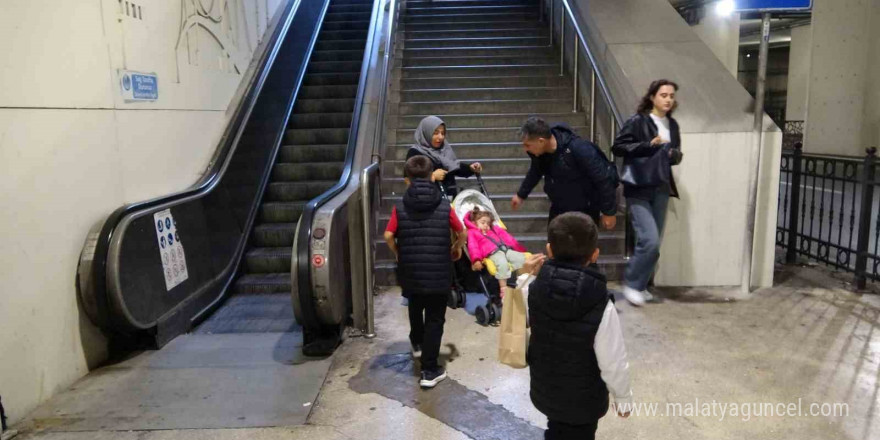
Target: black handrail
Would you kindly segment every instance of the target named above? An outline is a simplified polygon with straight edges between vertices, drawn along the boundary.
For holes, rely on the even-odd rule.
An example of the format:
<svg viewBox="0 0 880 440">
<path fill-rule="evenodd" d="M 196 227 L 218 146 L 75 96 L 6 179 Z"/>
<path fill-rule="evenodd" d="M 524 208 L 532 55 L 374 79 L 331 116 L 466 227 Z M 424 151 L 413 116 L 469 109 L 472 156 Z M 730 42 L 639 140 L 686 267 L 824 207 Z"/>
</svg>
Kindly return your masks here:
<svg viewBox="0 0 880 440">
<path fill-rule="evenodd" d="M 284 8 L 278 24 L 269 38 L 269 42 L 258 61 L 254 78 L 247 88 L 248 92 L 241 100 L 230 123 L 225 130 L 215 155 L 208 169 L 198 182 L 188 189 L 177 193 L 123 206 L 111 213 L 103 225 L 96 239 L 93 262 L 88 275 L 89 285 L 93 292 L 95 311 L 85 307 L 87 313 L 94 323 L 104 330 L 119 334 L 129 334 L 134 330 L 138 330 L 111 311 L 111 301 L 108 290 L 108 259 L 111 245 L 119 227 L 125 218 L 141 212 L 165 205 L 177 205 L 191 198 L 203 197 L 215 188 L 223 176 L 243 134 L 247 122 L 267 81 L 271 68 L 277 57 L 294 18 L 304 0 L 290 0 Z M 240 240 L 235 255 L 240 260 L 246 240 Z M 251 207 L 250 218 L 252 223 L 256 208 Z M 302 74 L 298 80 L 302 82 Z M 314 41 L 309 50 L 313 49 Z M 283 129 L 279 135 L 283 135 Z"/>
<path fill-rule="evenodd" d="M 313 299 L 310 293 L 312 289 L 310 247 L 310 240 L 315 213 L 320 208 L 341 192 L 348 184 L 353 174 L 352 170 L 354 157 L 356 151 L 361 114 L 372 54 L 372 47 L 375 37 L 379 15 L 382 9 L 383 0 L 374 0 L 370 24 L 366 41 L 367 46 L 364 53 L 357 92 L 349 135 L 342 175 L 335 185 L 317 197 L 309 201 L 304 208 L 298 226 L 296 248 L 296 276 L 298 293 L 300 316 L 304 320 L 300 324 L 308 328 L 318 328 L 321 324 L 317 316 Z"/>
</svg>

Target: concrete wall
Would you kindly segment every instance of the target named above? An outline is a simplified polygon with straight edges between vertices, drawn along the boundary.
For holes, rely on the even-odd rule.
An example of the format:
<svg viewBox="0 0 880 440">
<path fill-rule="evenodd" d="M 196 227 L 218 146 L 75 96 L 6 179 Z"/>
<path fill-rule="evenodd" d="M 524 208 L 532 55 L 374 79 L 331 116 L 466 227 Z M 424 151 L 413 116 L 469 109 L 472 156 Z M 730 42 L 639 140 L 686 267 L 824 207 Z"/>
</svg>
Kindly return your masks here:
<svg viewBox="0 0 880 440">
<path fill-rule="evenodd" d="M 807 114 L 807 93 L 810 74 L 810 64 L 812 40 L 811 36 L 812 32 L 811 25 L 795 27 L 791 31 L 791 42 L 789 58 L 786 115 L 786 121 L 805 121 Z"/>
<path fill-rule="evenodd" d="M 169 0 L 132 2 L 115 0 L 5 0 L 0 15 L 0 41 L 4 42 L 3 62 L 0 66 L 0 181 L 2 248 L 0 255 L 0 393 L 12 422 L 79 378 L 106 357 L 106 341 L 77 308 L 75 274 L 80 250 L 89 229 L 120 205 L 184 189 L 201 177 L 236 103 L 237 92 L 254 53 L 282 0 Z M 158 74 L 159 99 L 154 102 L 129 103 L 121 98 L 118 68 Z M 210 2 L 214 9 L 199 7 Z"/>
<path fill-rule="evenodd" d="M 640 97 L 652 80 L 665 77 L 677 81 L 681 87 L 678 96 L 680 107 L 676 114 L 682 130 L 684 162 L 674 170 L 682 198 L 671 202 L 656 282 L 661 285 L 718 286 L 739 284 L 745 238 L 747 184 L 749 169 L 757 158 L 752 155 L 753 99 L 707 46 L 673 9 L 667 0 L 576 0 L 575 5 L 586 26 L 587 38 L 599 62 L 620 111 L 627 115 L 633 112 Z M 761 164 L 755 247 L 753 255 L 754 285 L 771 286 L 773 281 L 773 259 L 775 245 L 776 204 L 781 137 L 779 129 L 765 115 L 764 120 L 765 140 Z"/>
<path fill-rule="evenodd" d="M 690 27 L 710 49 L 732 75 L 736 78 L 739 58 L 739 39 L 740 18 L 739 14 L 732 14 L 728 16 L 721 16 L 715 12 L 715 2 L 704 7 L 704 15 L 698 24 Z"/>
<path fill-rule="evenodd" d="M 877 97 L 880 92 L 880 86 L 876 80 L 880 72 L 880 63 L 877 59 L 880 42 L 880 32 L 877 27 L 879 0 L 815 0 L 812 16 L 811 58 L 809 74 L 807 122 L 805 127 L 804 152 L 863 156 L 866 146 L 877 145 L 879 132 L 877 126 L 880 114 Z"/>
</svg>

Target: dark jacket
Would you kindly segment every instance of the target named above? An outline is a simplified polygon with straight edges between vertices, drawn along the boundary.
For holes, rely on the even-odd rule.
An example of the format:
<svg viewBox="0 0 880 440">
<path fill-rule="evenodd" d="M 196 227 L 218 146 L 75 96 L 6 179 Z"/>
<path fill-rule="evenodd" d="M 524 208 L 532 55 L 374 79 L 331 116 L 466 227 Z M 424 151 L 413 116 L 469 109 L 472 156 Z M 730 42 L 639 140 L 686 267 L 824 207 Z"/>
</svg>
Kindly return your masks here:
<svg viewBox="0 0 880 440">
<path fill-rule="evenodd" d="M 442 183 L 447 193 L 450 197 L 454 197 L 457 194 L 458 190 L 456 182 L 456 176 L 465 177 L 465 178 L 473 176 L 475 173 L 470 169 L 471 162 L 460 161 L 460 167 L 455 170 L 446 170 L 448 172 Z M 414 148 L 410 148 L 407 153 L 406 159 L 423 154 Z M 432 161 L 433 167 L 432 171 L 443 168 L 442 164 L 429 157 Z"/>
<path fill-rule="evenodd" d="M 397 204 L 397 214 L 398 226 L 396 236 L 398 251 L 398 280 L 405 296 L 416 295 L 447 295 L 452 285 L 450 218 L 450 203 L 442 197 L 436 185 L 425 179 L 414 179 L 404 195 L 402 203 Z"/>
<path fill-rule="evenodd" d="M 658 129 L 649 114 L 637 113 L 624 124 L 616 138 L 612 148 L 613 154 L 624 158 L 624 165 L 621 179 L 624 184 L 624 192 L 626 197 L 649 199 L 653 198 L 653 194 L 660 188 L 668 185 L 671 197 L 679 197 L 671 170 L 671 166 L 679 164 L 682 159 L 680 133 L 677 121 L 669 115 L 671 142 L 652 147 L 651 142 L 658 134 Z"/>
<path fill-rule="evenodd" d="M 565 264 L 551 259 L 541 269 L 536 279 L 529 288 L 529 321 L 531 325 L 531 334 L 527 353 L 531 379 L 530 397 L 534 405 L 551 420 L 572 424 L 585 424 L 597 420 L 606 414 L 609 404 L 608 388 L 602 379 L 593 345 L 609 296 L 606 286 L 606 279 L 595 266 L 587 267 Z"/>
<path fill-rule="evenodd" d="M 609 215 L 616 215 L 616 189 L 613 184 L 607 177 L 604 158 L 600 157 L 595 147 L 588 141 L 579 137 L 569 128 L 561 123 L 550 128 L 557 143 L 557 151 L 537 156 L 527 153 L 531 159 L 530 168 L 517 193 L 519 197 L 525 199 L 543 177 L 544 181 L 544 190 L 551 202 L 551 216 L 572 211 L 583 212 L 597 218 L 599 212 Z"/>
</svg>

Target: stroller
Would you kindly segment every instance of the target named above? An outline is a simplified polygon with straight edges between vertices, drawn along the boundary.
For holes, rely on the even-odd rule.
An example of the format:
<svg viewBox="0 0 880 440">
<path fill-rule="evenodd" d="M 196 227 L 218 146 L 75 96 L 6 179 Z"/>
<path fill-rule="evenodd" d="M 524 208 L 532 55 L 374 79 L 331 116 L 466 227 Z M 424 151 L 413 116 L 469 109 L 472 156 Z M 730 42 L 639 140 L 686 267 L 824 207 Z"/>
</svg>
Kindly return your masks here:
<svg viewBox="0 0 880 440">
<path fill-rule="evenodd" d="M 500 295 L 500 285 L 497 279 L 490 274 L 489 264 L 479 272 L 472 270 L 472 262 L 465 247 L 462 257 L 454 263 L 453 277 L 454 285 L 448 299 L 448 307 L 455 309 L 465 306 L 467 299 L 466 292 L 482 292 L 487 298 L 486 305 L 477 305 L 475 312 L 475 318 L 480 325 L 492 325 L 500 320 L 502 303 Z M 464 219 L 477 205 L 482 210 L 491 212 L 497 220 L 495 224 L 506 229 L 492 203 L 481 176 L 477 173 L 476 178 L 479 189 L 470 188 L 461 190 L 451 201 L 452 207 L 460 221 L 464 224 Z M 448 191 L 441 182 L 440 189 L 444 196 L 449 199 Z"/>
</svg>

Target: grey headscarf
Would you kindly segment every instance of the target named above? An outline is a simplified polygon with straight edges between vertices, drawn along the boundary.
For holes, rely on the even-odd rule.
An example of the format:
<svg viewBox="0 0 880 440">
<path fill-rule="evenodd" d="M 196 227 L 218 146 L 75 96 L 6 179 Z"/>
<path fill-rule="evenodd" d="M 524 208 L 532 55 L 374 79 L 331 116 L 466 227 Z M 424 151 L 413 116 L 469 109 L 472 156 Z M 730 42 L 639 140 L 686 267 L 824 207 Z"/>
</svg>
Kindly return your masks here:
<svg viewBox="0 0 880 440">
<path fill-rule="evenodd" d="M 415 139 L 416 143 L 412 147 L 424 155 L 432 159 L 435 163 L 439 162 L 444 170 L 451 171 L 460 168 L 460 163 L 448 142 L 444 139 L 443 145 L 439 148 L 433 147 L 431 139 L 435 130 L 441 125 L 446 125 L 441 119 L 435 116 L 428 116 L 421 121 L 415 132 Z"/>
</svg>

